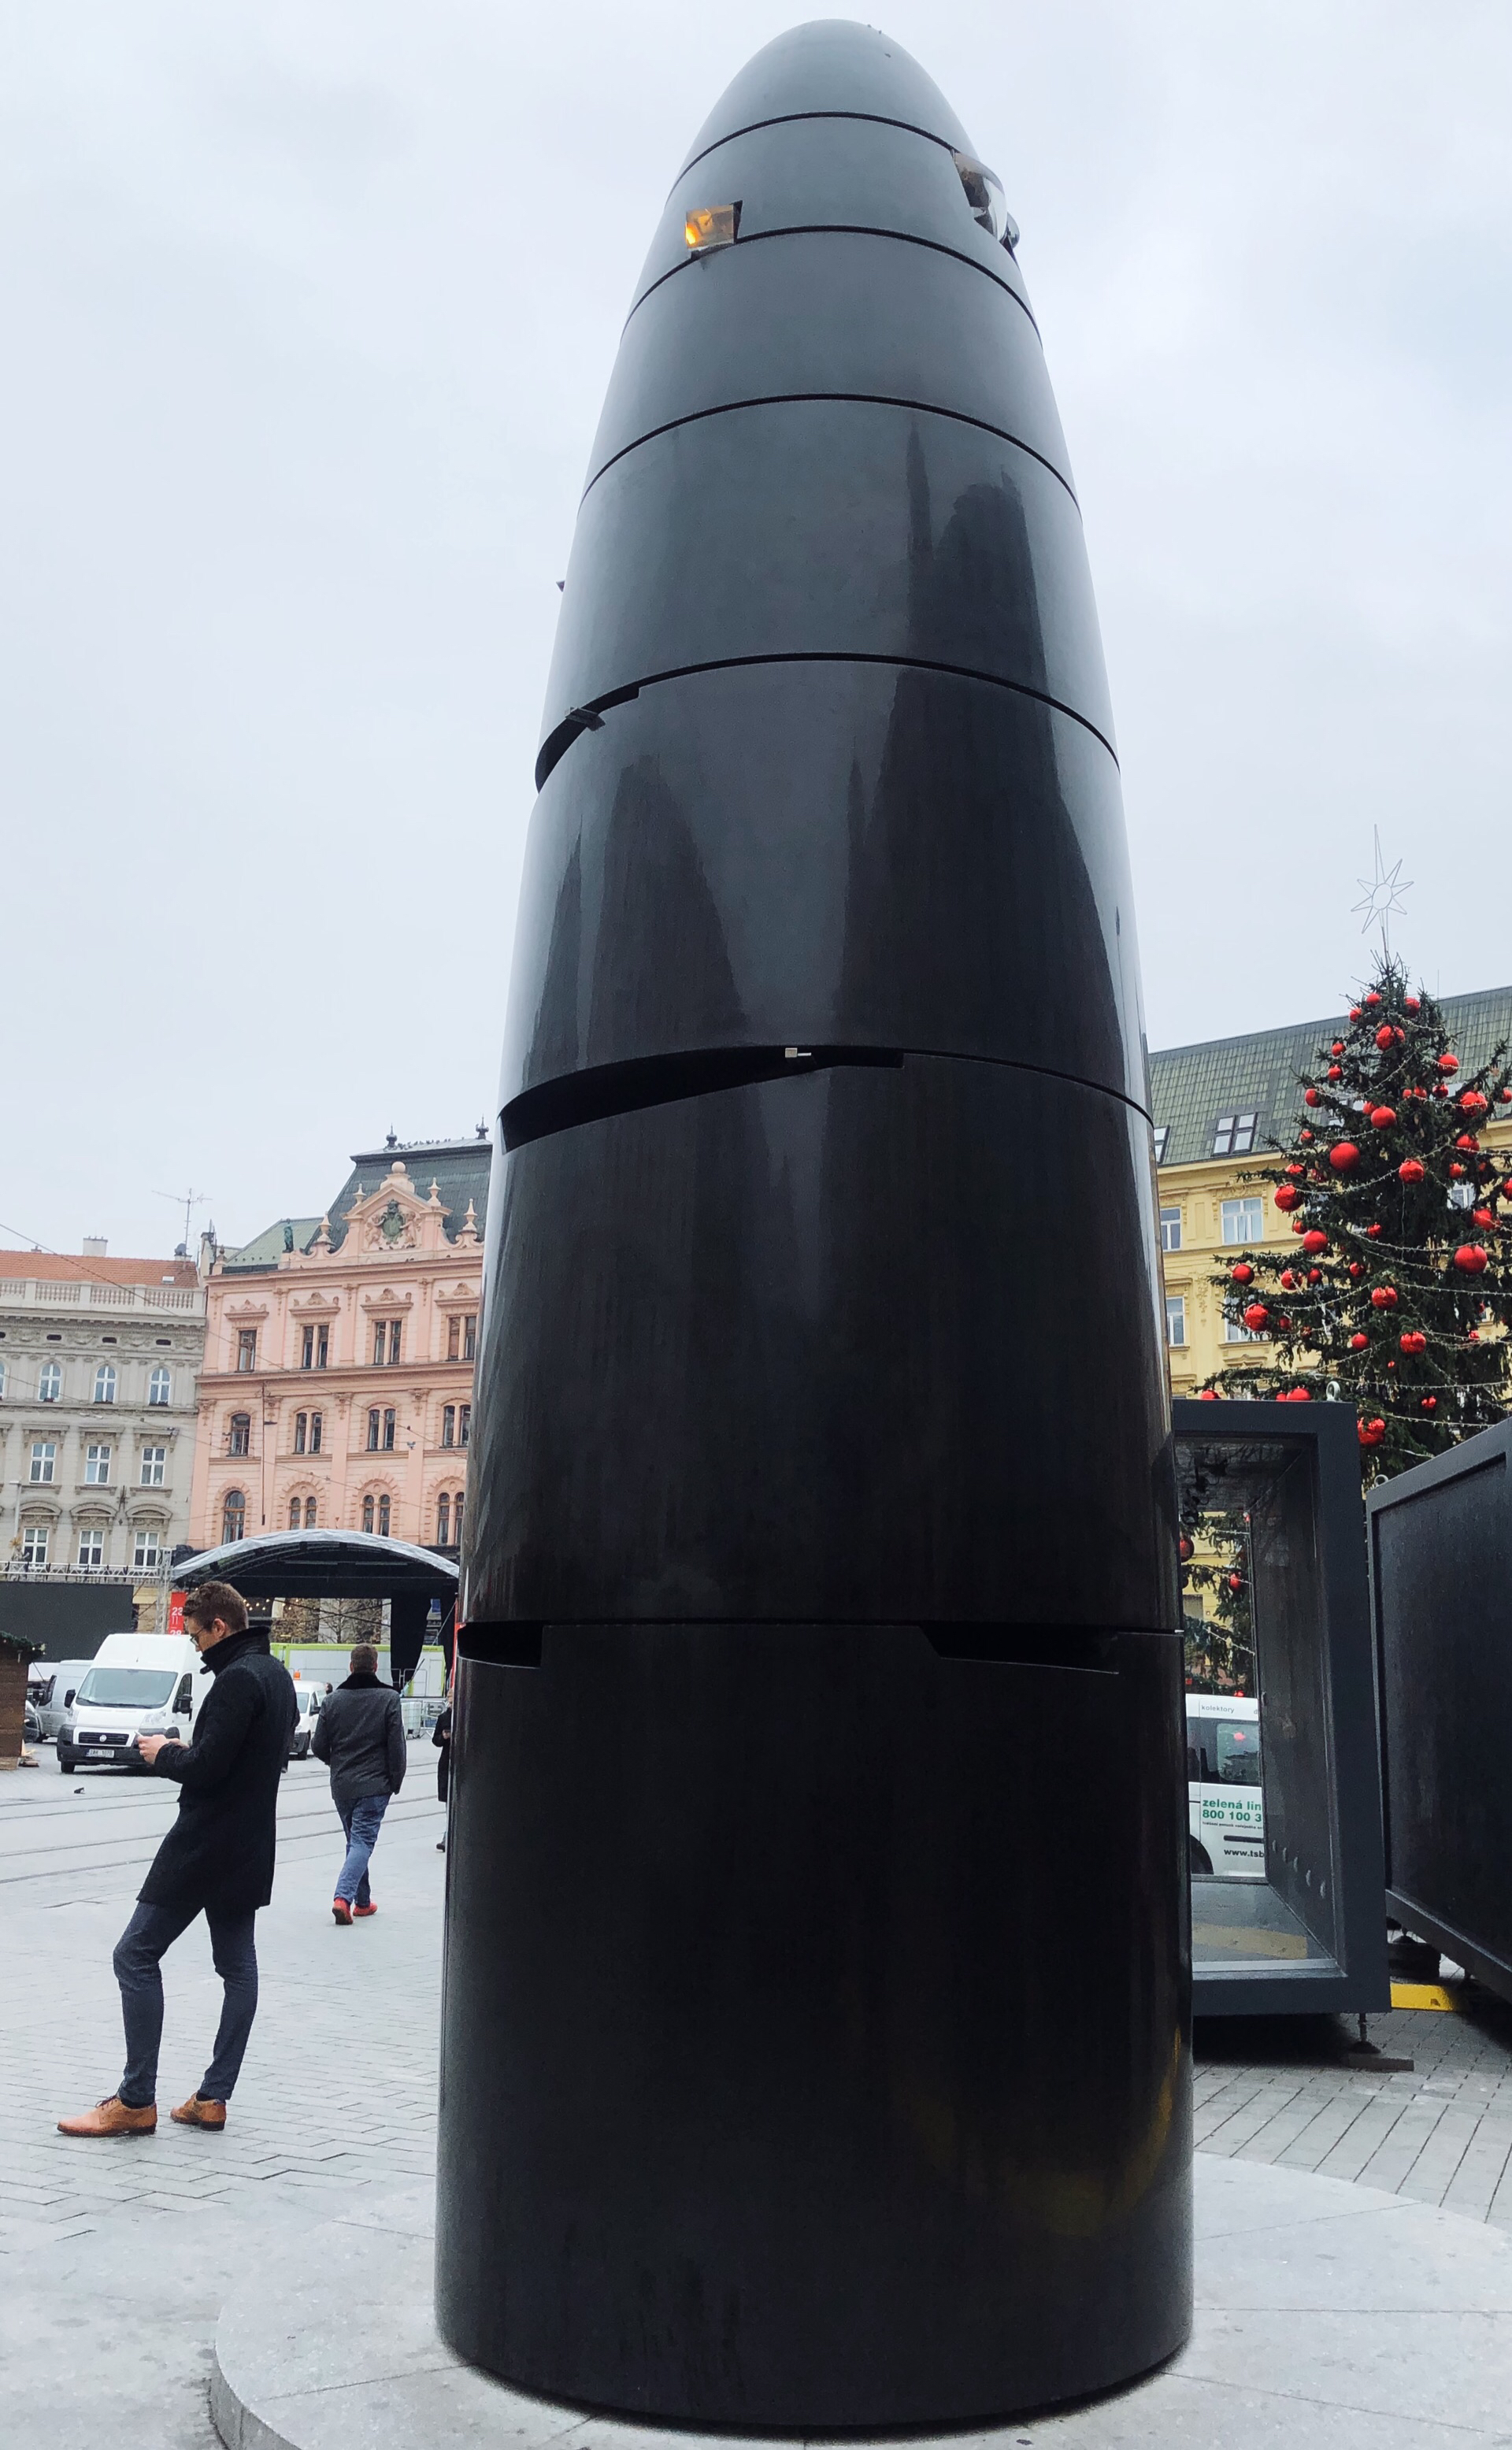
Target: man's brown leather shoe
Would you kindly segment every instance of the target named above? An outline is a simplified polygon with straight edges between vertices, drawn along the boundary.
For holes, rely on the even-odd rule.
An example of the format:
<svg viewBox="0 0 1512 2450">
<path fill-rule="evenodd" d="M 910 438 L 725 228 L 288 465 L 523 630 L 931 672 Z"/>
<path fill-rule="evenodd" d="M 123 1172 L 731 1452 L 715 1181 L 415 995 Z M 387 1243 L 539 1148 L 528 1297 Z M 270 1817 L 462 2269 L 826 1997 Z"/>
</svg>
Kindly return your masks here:
<svg viewBox="0 0 1512 2450">
<path fill-rule="evenodd" d="M 226 2121 L 226 2107 L 223 2102 L 203 2098 L 197 2094 L 191 2096 L 183 2104 L 171 2110 L 170 2115 L 173 2122 L 218 2131 L 224 2129 Z"/>
<path fill-rule="evenodd" d="M 151 2105 L 136 2108 L 125 2105 L 116 2094 L 102 2100 L 90 2110 L 57 2122 L 58 2131 L 72 2136 L 145 2135 L 154 2133 L 157 2122 L 156 2107 Z"/>
</svg>

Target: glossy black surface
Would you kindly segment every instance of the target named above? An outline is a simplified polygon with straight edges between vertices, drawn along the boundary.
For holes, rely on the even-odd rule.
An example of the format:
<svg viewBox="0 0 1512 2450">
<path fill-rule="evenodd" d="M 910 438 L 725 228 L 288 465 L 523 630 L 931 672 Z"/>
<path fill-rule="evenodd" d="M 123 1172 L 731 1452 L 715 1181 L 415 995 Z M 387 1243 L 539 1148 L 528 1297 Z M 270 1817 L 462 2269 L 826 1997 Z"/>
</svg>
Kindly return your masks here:
<svg viewBox="0 0 1512 2450">
<path fill-rule="evenodd" d="M 927 79 L 883 37 L 838 23 L 785 35 L 735 82 L 652 254 L 671 262 L 682 205 L 743 204 L 735 243 L 663 279 L 630 318 L 569 568 L 538 763 L 489 1221 L 465 1572 L 464 1693 L 449 1893 L 437 2308 L 453 2344 L 526 2386 L 669 2420 L 811 2428 L 957 2422 L 1104 2386 L 1168 2354 L 1190 2319 L 1185 1825 L 1168 1411 L 1136 969 L 1107 694 L 1077 506 L 1017 270 L 973 223 L 944 143 L 972 150 Z M 840 233 L 854 198 L 887 235 Z"/>
<path fill-rule="evenodd" d="M 1105 1643 L 1111 1672 L 942 1659 L 916 1626 L 784 1625 L 547 1626 L 537 1670 L 463 1661 L 455 1725 L 437 2236 L 437 2314 L 454 2346 L 527 2388 L 639 2416 L 799 2429 L 965 2422 L 1122 2381 L 1180 2344 L 1190 2312 L 1190 2130 L 1179 1640 L 1172 1634 Z"/>
<path fill-rule="evenodd" d="M 1503 1423 L 1376 1488 L 1368 1500 L 1386 1844 L 1386 1883 L 1395 1915 L 1414 1932 L 1430 1938 L 1503 1997 L 1512 2000 L 1512 1791 L 1506 1774 L 1506 1729 L 1512 1718 L 1512 1423 Z"/>
<path fill-rule="evenodd" d="M 824 232 L 728 247 L 649 296 L 626 326 L 590 460 L 590 479 L 627 448 L 665 425 L 746 401 L 828 393 L 915 404 L 974 419 L 1023 443 L 1071 481 L 1070 462 L 1037 334 L 1020 307 L 957 259 L 860 232 Z M 800 318 L 789 313 L 795 282 L 801 283 L 804 311 Z"/>
<path fill-rule="evenodd" d="M 819 399 L 741 407 L 652 436 L 609 467 L 582 499 L 548 687 L 543 740 L 570 710 L 661 674 L 734 660 L 802 655 L 876 656 L 953 667 L 1027 689 L 1071 709 L 1111 742 L 1113 727 L 1078 509 L 1063 483 L 1036 457 L 995 433 L 938 415 L 864 401 Z"/>
<path fill-rule="evenodd" d="M 1156 1300 L 1153 1191 L 1144 1118 L 1105 1093 L 1013 1066 L 910 1057 L 900 1071 L 843 1068 L 686 1099 L 562 1131 L 495 1159 L 471 1478 L 475 1493 L 465 1606 L 469 1620 L 630 1617 L 1003 1619 L 1016 1624 L 1160 1627 L 1175 1621 L 1163 1464 L 1168 1428 Z M 1054 1171 L 1070 1155 L 1096 1197 L 1057 1197 Z"/>
<path fill-rule="evenodd" d="M 932 671 L 855 663 L 737 668 L 664 683 L 611 714 L 557 763 L 538 800 L 529 834 L 499 1102 L 567 1072 L 690 1049 L 821 1041 L 986 1056 L 1069 1074 L 1142 1102 L 1147 1099 L 1134 926 L 1117 770 L 1110 753 L 1085 727 L 1020 693 Z"/>
<path fill-rule="evenodd" d="M 1024 282 L 1014 258 L 975 218 L 950 147 L 905 129 L 834 117 L 819 123 L 806 119 L 762 127 L 725 142 L 682 175 L 673 187 L 637 285 L 637 301 L 669 272 L 683 268 L 702 282 L 717 258 L 690 265 L 684 226 L 689 209 L 741 201 L 738 244 L 725 253 L 730 261 L 754 243 L 782 230 L 867 229 L 949 250 L 1015 294 L 1023 313 Z"/>
<path fill-rule="evenodd" d="M 936 84 L 911 56 L 886 35 L 848 20 L 820 20 L 792 29 L 763 48 L 736 75 L 704 123 L 685 157 L 685 168 L 713 146 L 748 127 L 786 116 L 818 113 L 858 113 L 921 129 L 947 146 L 974 151 L 964 128 Z"/>
</svg>

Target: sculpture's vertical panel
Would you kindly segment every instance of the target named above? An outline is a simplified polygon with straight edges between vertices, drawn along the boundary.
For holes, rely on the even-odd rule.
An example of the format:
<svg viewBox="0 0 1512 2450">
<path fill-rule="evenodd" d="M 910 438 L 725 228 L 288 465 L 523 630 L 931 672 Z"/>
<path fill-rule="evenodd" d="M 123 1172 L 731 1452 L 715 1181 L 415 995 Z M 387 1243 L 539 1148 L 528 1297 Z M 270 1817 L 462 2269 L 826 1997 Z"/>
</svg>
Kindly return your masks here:
<svg viewBox="0 0 1512 2450">
<path fill-rule="evenodd" d="M 550 683 L 511 997 L 475 1436 L 444 2026 L 438 2311 L 454 2344 L 531 2389 L 680 2421 L 813 2427 L 951 2422 L 1103 2386 L 1169 2354 L 1190 2319 L 1187 1988 L 1179 1668 L 1158 1274 L 1131 894 L 1106 687 L 1072 476 L 999 190 L 929 80 L 882 35 L 836 22 L 785 35 L 735 80 L 679 175 L 635 298 L 589 470 Z"/>
</svg>

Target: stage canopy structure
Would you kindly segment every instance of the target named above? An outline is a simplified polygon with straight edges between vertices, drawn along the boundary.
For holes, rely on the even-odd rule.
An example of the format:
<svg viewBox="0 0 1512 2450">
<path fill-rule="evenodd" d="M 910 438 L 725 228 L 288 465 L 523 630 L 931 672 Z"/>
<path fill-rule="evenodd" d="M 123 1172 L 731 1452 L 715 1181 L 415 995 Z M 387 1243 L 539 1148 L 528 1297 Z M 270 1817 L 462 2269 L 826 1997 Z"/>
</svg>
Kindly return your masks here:
<svg viewBox="0 0 1512 2450">
<path fill-rule="evenodd" d="M 372 1598 L 390 1601 L 390 1670 L 397 1686 L 406 1682 L 417 1665 L 432 1599 L 439 1600 L 449 1656 L 453 1616 L 458 1589 L 458 1565 L 441 1553 L 399 1540 L 358 1531 L 290 1529 L 227 1543 L 183 1560 L 175 1570 L 176 1586 L 187 1591 L 209 1581 L 228 1581 L 249 1603 L 280 1597 Z"/>
</svg>

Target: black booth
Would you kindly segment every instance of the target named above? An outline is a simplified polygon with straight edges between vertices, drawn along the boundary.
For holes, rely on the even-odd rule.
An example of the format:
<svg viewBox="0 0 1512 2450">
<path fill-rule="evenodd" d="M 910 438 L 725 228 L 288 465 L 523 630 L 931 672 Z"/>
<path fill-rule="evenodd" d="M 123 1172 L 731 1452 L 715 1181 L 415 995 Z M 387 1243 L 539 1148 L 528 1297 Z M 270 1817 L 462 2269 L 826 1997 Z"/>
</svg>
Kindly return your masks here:
<svg viewBox="0 0 1512 2450">
<path fill-rule="evenodd" d="M 211 1580 L 228 1582 L 249 1602 L 278 1597 L 370 1598 L 390 1601 L 390 1676 L 397 1690 L 409 1681 L 418 1664 L 433 1600 L 440 1601 L 444 1642 L 450 1662 L 458 1579 L 458 1566 L 443 1554 L 398 1540 L 357 1531 L 292 1529 L 244 1539 L 193 1554 L 176 1569 L 176 1585 L 187 1590 Z"/>
<path fill-rule="evenodd" d="M 1512 1422 L 1502 1422 L 1373 1490 L 1367 1504 L 1379 1697 L 1387 1906 L 1395 1919 L 1512 2001 L 1512 1784 L 1507 1772 L 1507 1728 L 1512 1716 Z"/>
<path fill-rule="evenodd" d="M 1198 2014 L 1381 2011 L 1390 2005 L 1384 1922 L 1381 1819 L 1356 1413 L 1347 1405 L 1180 1400 L 1173 1406 L 1178 1497 L 1183 1524 L 1239 1526 L 1256 1662 L 1264 1825 L 1263 1875 L 1238 1877 L 1197 1872 L 1192 1881 L 1193 2010 Z"/>
</svg>

